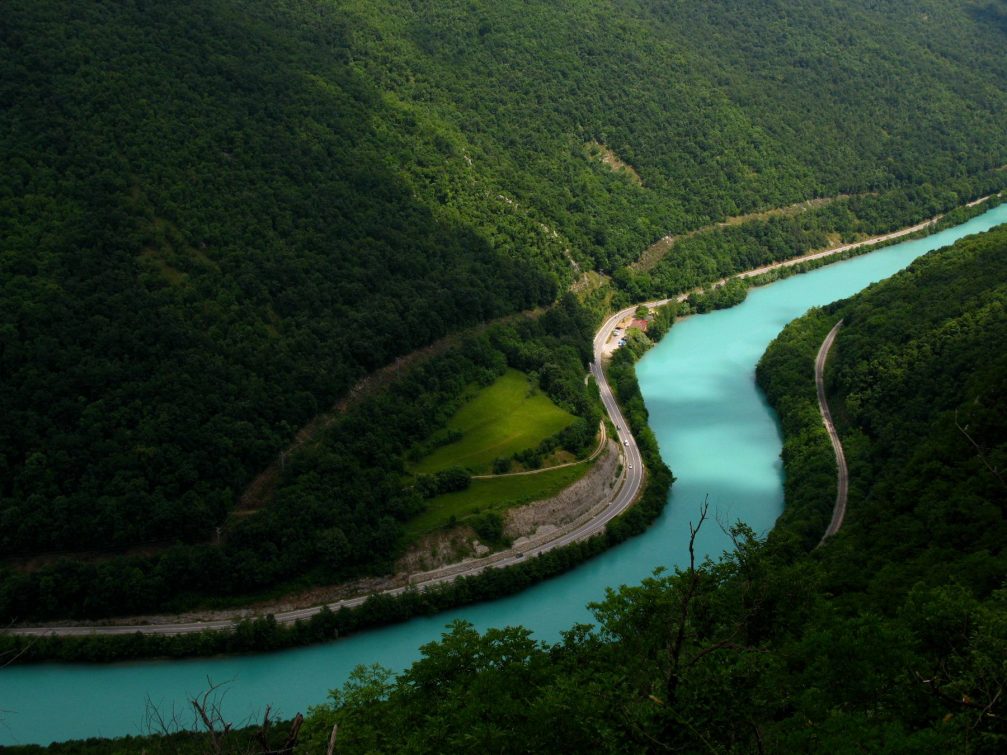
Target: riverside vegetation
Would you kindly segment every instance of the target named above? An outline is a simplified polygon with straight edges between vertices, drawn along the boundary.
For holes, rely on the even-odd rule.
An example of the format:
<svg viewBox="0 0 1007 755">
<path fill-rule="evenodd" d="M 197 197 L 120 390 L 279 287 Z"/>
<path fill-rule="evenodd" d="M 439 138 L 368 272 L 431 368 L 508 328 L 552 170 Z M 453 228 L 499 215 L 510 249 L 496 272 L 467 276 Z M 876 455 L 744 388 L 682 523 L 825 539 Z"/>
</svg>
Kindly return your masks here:
<svg viewBox="0 0 1007 755">
<path fill-rule="evenodd" d="M 657 3 L 342 0 L 94 2 L 10 0 L 0 21 L 0 100 L 8 126 L 0 137 L 0 486 L 0 615 L 5 621 L 162 611 L 278 593 L 289 587 L 385 570 L 400 548 L 405 525 L 425 507 L 402 480 L 406 446 L 438 432 L 463 386 L 508 366 L 537 372 L 542 389 L 592 433 L 590 398 L 572 379 L 587 359 L 596 300 L 553 307 L 544 325 L 511 324 L 513 340 L 477 340 L 411 374 L 380 403 L 358 405 L 318 442 L 291 456 L 268 504 L 248 516 L 232 516 L 241 493 L 305 423 L 343 396 L 361 376 L 448 333 L 534 307 L 551 306 L 582 271 L 610 276 L 610 301 L 672 292 L 842 236 L 884 230 L 1002 187 L 1006 174 L 1004 12 L 997 3 L 926 0 L 908 7 L 861 2 Z M 744 231 L 724 228 L 717 241 L 683 240 L 652 272 L 636 273 L 628 267 L 651 242 L 742 213 L 843 194 L 848 197 Z"/>
<path fill-rule="evenodd" d="M 836 564 L 855 559 L 859 566 L 842 577 L 845 586 L 866 594 L 870 609 L 879 610 L 900 598 L 917 581 L 940 576 L 985 599 L 1002 587 L 1007 570 L 1004 521 L 1007 426 L 1003 415 L 1007 336 L 1007 227 L 1002 226 L 921 258 L 905 271 L 853 298 L 814 311 L 789 325 L 767 351 L 757 371 L 758 380 L 784 424 L 787 506 L 780 521 L 795 547 L 806 548 L 817 542 L 830 516 L 835 493 L 835 463 L 818 412 L 814 383 L 807 385 L 806 372 L 823 337 L 839 318 L 845 320 L 826 372 L 830 407 L 840 432 L 850 470 L 849 517 L 835 543 L 825 550 Z"/>
</svg>

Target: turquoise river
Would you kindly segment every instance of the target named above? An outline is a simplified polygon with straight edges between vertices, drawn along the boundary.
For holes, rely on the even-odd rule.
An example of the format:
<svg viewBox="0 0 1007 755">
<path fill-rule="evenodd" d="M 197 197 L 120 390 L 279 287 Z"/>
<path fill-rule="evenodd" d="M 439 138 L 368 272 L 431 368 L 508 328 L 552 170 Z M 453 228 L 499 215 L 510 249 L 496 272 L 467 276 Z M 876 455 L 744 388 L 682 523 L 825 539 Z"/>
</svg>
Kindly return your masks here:
<svg viewBox="0 0 1007 755">
<path fill-rule="evenodd" d="M 0 744 L 30 743 L 144 732 L 147 701 L 165 711 L 190 715 L 185 700 L 206 688 L 208 680 L 227 683 L 226 714 L 236 724 L 260 713 L 268 703 L 277 714 L 289 717 L 325 699 L 328 690 L 341 685 L 355 665 L 379 662 L 398 671 L 418 657 L 420 646 L 437 638 L 447 622 L 460 617 L 481 628 L 520 624 L 532 628 L 540 640 L 557 640 L 565 627 L 592 619 L 587 604 L 603 597 L 606 586 L 637 582 L 657 568 L 683 562 L 689 527 L 706 495 L 721 521 L 743 520 L 763 534 L 772 527 L 782 508 L 781 442 L 776 421 L 754 385 L 754 368 L 765 348 L 786 323 L 810 308 L 850 295 L 906 266 L 920 254 L 1007 221 L 1007 205 L 1002 205 L 962 225 L 926 238 L 907 242 L 754 290 L 741 306 L 681 321 L 639 364 L 638 375 L 663 456 L 678 478 L 664 514 L 646 533 L 568 573 L 512 597 L 361 634 L 326 645 L 253 656 L 99 666 L 76 665 L 15 666 L 0 670 Z M 703 528 L 698 546 L 703 553 L 720 554 L 728 544 L 717 524 Z"/>
</svg>

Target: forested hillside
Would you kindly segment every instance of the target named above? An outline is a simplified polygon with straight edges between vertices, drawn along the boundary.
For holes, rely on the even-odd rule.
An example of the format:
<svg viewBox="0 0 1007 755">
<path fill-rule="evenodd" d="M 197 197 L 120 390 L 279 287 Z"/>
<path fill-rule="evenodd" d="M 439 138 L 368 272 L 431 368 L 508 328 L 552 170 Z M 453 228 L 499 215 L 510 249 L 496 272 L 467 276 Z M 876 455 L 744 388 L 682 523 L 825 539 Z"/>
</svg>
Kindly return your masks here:
<svg viewBox="0 0 1007 755">
<path fill-rule="evenodd" d="M 265 0 L 9 0 L 0 15 L 0 549 L 5 556 L 127 549 L 141 544 L 209 543 L 247 484 L 286 446 L 299 427 L 344 394 L 360 375 L 466 325 L 551 302 L 583 271 L 597 268 L 636 293 L 623 269 L 654 240 L 739 213 L 821 196 L 874 193 L 906 199 L 898 218 L 955 204 L 1002 185 L 1007 153 L 1003 2 L 886 4 L 863 2 L 601 2 Z M 249 532 L 274 534 L 270 547 L 250 536 L 243 543 L 263 560 L 278 547 L 291 562 L 253 580 L 257 586 L 298 572 L 316 546 L 276 535 L 275 512 L 249 525 Z M 398 521 L 410 510 L 386 474 L 376 472 L 382 504 L 361 520 Z M 668 268 L 639 288 L 675 289 L 709 269 L 703 261 Z M 352 546 L 383 564 L 394 550 L 394 525 Z M 254 566 L 229 568 L 222 585 L 247 584 Z M 593 145 L 602 145 L 634 171 L 613 171 Z M 344 509 L 360 508 L 349 490 L 335 494 Z M 26 577 L 4 574 L 4 586 L 17 593 Z M 744 266 L 736 248 L 716 265 Z M 157 591 L 141 595 L 141 605 L 157 604 Z"/>
</svg>

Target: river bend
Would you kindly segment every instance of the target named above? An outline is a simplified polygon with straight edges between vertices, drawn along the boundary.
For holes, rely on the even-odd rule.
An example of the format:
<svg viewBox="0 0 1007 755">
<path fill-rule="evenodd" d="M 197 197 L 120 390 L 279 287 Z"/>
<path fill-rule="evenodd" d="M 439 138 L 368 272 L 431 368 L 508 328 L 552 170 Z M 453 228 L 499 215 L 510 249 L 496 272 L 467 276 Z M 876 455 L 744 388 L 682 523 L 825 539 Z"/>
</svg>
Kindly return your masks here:
<svg viewBox="0 0 1007 755">
<path fill-rule="evenodd" d="M 742 519 L 762 534 L 771 528 L 782 508 L 781 441 L 777 421 L 754 386 L 755 362 L 786 323 L 809 309 L 855 293 L 870 283 L 888 277 L 925 252 L 1007 221 L 1007 205 L 1002 205 L 962 225 L 923 239 L 906 242 L 754 290 L 741 306 L 683 320 L 637 366 L 640 383 L 663 456 L 677 477 L 666 511 L 648 531 L 568 573 L 510 597 L 364 633 L 326 645 L 244 657 L 99 666 L 51 664 L 0 669 L 0 744 L 45 743 L 66 739 L 143 733 L 146 699 L 166 710 L 186 710 L 185 699 L 206 688 L 208 676 L 215 682 L 229 681 L 225 712 L 235 723 L 258 716 L 269 703 L 277 716 L 290 716 L 324 700 L 328 689 L 341 685 L 355 665 L 379 662 L 397 671 L 416 659 L 421 645 L 437 638 L 448 621 L 461 617 L 481 628 L 521 624 L 533 629 L 540 640 L 556 640 L 572 624 L 591 620 L 585 604 L 603 597 L 605 586 L 638 582 L 656 567 L 680 564 L 687 558 L 688 524 L 707 495 L 718 518 L 727 524 Z M 712 521 L 699 533 L 698 552 L 716 555 L 728 547 L 728 537 Z"/>
</svg>

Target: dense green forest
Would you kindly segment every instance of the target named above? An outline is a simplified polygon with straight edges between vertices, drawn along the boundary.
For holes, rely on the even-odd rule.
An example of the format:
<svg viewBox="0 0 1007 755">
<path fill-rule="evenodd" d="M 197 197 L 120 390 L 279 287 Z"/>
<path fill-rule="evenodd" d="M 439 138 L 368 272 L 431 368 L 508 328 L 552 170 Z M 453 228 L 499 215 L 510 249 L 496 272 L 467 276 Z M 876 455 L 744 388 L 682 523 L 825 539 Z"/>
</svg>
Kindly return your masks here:
<svg viewBox="0 0 1007 755">
<path fill-rule="evenodd" d="M 786 441 L 787 511 L 766 542 L 740 524 L 732 529 L 735 548 L 720 559 L 654 575 L 639 585 L 614 588 L 593 608 L 595 624 L 572 627 L 555 645 L 536 642 L 520 626 L 479 632 L 459 621 L 398 677 L 379 667 L 360 668 L 329 702 L 310 711 L 300 732 L 299 753 L 323 752 L 336 723 L 338 752 L 895 752 L 1001 753 L 1007 743 L 1005 700 L 1007 644 L 1007 527 L 1005 523 L 1007 443 L 1007 225 L 926 255 L 901 274 L 791 323 L 766 352 L 758 378 L 781 415 Z M 813 360 L 823 335 L 840 316 L 845 320 L 827 370 L 830 397 L 851 465 L 851 495 L 846 522 L 839 534 L 815 550 L 834 495 L 813 456 L 832 455 L 809 431 L 814 403 Z M 53 752 L 113 752 L 124 743 L 95 742 Z M 232 740 L 237 751 L 254 737 L 247 732 Z"/>
<path fill-rule="evenodd" d="M 625 269 L 654 240 L 742 212 L 846 193 L 852 219 L 828 217 L 770 252 L 787 255 L 831 232 L 861 232 L 916 219 L 1003 185 L 1007 149 L 1003 3 L 997 2 L 882 4 L 871 2 L 601 2 L 262 0 L 8 0 L 0 17 L 0 443 L 0 551 L 6 558 L 0 594 L 2 616 L 94 615 L 181 605 L 193 586 L 218 594 L 383 568 L 394 553 L 397 528 L 419 505 L 393 483 L 401 440 L 307 452 L 296 458 L 270 506 L 224 531 L 225 548 L 213 544 L 240 494 L 309 419 L 334 404 L 362 375 L 442 336 L 502 315 L 552 303 L 580 273 L 592 269 L 612 275 L 625 296 L 678 289 L 750 263 L 744 239 L 673 254 L 646 280 Z M 169 548 L 155 566 L 147 555 L 84 562 L 78 556 Z M 433 370 L 420 403 L 431 411 L 442 389 Z M 593 144 L 611 150 L 635 172 L 610 170 Z M 13 567 L 41 554 L 46 565 L 27 574 Z M 413 433 L 430 421 L 391 413 Z M 492 369 L 475 354 L 463 369 Z M 525 357 L 497 343 L 510 361 Z"/>
</svg>

